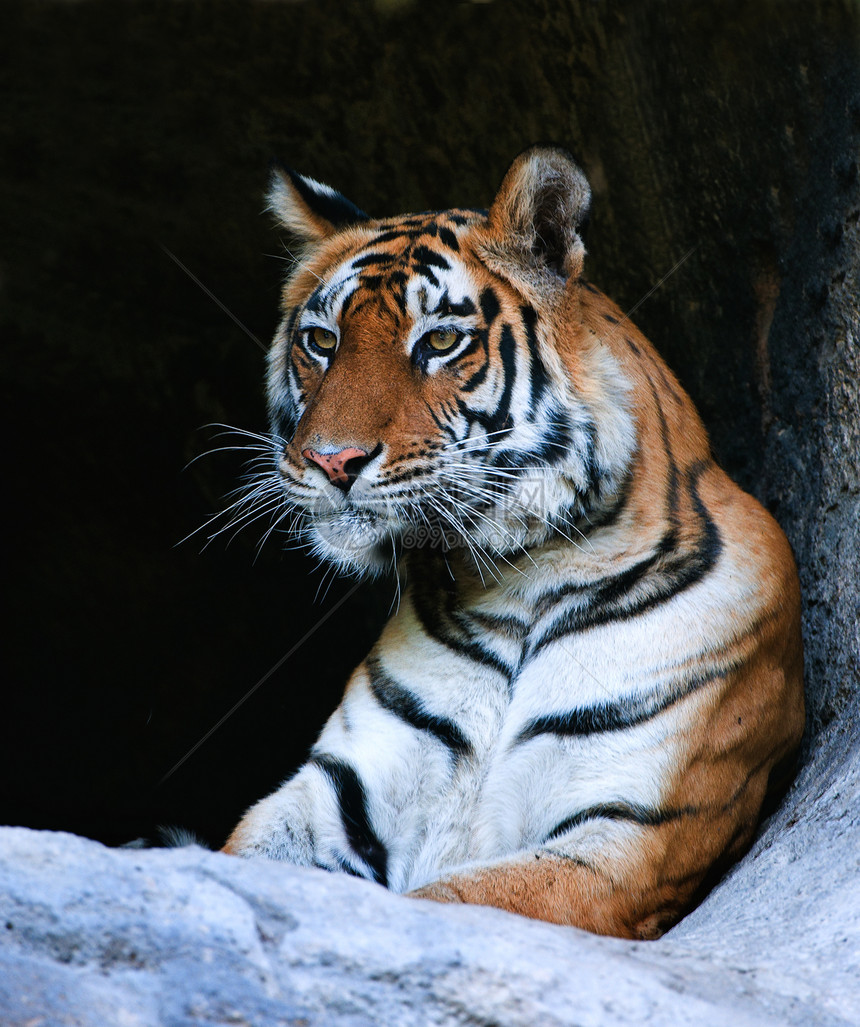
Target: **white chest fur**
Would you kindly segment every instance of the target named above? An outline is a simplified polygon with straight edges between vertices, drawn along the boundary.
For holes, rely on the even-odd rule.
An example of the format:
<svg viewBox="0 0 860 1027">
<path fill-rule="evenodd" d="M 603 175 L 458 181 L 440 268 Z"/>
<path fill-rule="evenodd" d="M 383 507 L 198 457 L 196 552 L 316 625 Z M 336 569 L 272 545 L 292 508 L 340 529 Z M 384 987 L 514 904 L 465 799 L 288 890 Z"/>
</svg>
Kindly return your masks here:
<svg viewBox="0 0 860 1027">
<path fill-rule="evenodd" d="M 658 807 L 675 765 L 685 722 L 694 715 L 700 686 L 717 681 L 727 665 L 724 654 L 689 671 L 689 657 L 704 609 L 711 605 L 706 585 L 698 584 L 622 626 L 613 622 L 541 643 L 552 617 L 560 617 L 570 604 L 561 602 L 540 616 L 546 605 L 524 599 L 515 589 L 488 589 L 471 604 L 446 603 L 446 589 L 423 587 L 408 593 L 368 660 L 357 670 L 343 703 L 324 731 L 318 747 L 353 765 L 366 786 L 369 819 L 387 852 L 387 882 L 394 890 L 408 890 L 434 878 L 452 866 L 489 860 L 550 842 L 555 827 L 590 810 L 622 803 L 644 810 Z M 595 844 L 594 834 L 626 830 L 615 820 L 593 822 L 587 815 L 567 843 L 586 852 Z M 532 573 L 528 592 L 541 596 Z"/>
</svg>

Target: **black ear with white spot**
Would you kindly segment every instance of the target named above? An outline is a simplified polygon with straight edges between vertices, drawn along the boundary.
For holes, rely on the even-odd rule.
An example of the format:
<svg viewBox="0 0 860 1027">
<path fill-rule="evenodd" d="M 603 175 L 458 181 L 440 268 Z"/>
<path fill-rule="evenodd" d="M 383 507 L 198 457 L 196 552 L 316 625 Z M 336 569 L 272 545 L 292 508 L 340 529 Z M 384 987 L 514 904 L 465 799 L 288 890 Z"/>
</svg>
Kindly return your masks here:
<svg viewBox="0 0 860 1027">
<path fill-rule="evenodd" d="M 284 166 L 274 166 L 267 196 L 268 206 L 283 227 L 299 242 L 312 245 L 321 241 L 346 226 L 368 220 L 368 216 L 350 201 L 330 187 Z"/>
<path fill-rule="evenodd" d="M 585 249 L 579 234 L 587 221 L 590 204 L 591 191 L 585 175 L 567 152 L 556 147 L 534 146 L 519 155 L 508 170 L 489 212 L 490 253 L 505 266 L 509 274 L 524 276 L 537 286 L 540 279 L 577 277 L 581 272 Z"/>
</svg>

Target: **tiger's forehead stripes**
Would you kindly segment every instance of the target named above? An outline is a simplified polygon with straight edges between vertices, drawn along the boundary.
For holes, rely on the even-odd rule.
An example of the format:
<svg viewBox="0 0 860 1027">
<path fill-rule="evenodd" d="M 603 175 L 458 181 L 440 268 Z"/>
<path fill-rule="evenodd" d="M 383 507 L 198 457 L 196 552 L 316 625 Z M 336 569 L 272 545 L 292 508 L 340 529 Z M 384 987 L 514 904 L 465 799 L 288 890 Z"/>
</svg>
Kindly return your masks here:
<svg viewBox="0 0 860 1027">
<path fill-rule="evenodd" d="M 462 269 L 461 247 L 455 230 L 472 219 L 448 212 L 426 214 L 382 222 L 379 233 L 364 242 L 358 252 L 344 259 L 306 301 L 304 309 L 307 313 L 340 322 L 348 315 L 354 317 L 384 296 L 399 329 L 403 329 L 405 317 L 468 318 L 476 313 L 476 307 L 469 295 L 470 288 Z M 438 249 L 440 244 L 452 254 L 450 258 Z"/>
</svg>

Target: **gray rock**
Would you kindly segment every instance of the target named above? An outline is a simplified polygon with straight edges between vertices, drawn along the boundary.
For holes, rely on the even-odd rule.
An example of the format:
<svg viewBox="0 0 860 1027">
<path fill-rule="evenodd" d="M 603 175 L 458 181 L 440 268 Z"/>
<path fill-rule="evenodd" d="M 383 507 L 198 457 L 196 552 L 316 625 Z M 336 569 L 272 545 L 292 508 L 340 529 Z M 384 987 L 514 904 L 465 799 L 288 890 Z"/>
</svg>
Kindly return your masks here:
<svg viewBox="0 0 860 1027">
<path fill-rule="evenodd" d="M 174 850 L 113 850 L 75 836 L 10 828 L 0 830 L 0 1021 L 5 1024 L 132 1025 L 240 1024 L 269 1025 L 519 1025 L 714 1024 L 847 1024 L 860 1022 L 860 891 L 857 874 L 860 773 L 830 764 L 832 773 L 818 778 L 810 768 L 781 814 L 765 831 L 749 856 L 695 912 L 658 943 L 627 942 L 528 920 L 493 909 L 439 905 L 404 898 L 356 878 L 260 861 L 248 862 L 194 848 Z"/>
</svg>

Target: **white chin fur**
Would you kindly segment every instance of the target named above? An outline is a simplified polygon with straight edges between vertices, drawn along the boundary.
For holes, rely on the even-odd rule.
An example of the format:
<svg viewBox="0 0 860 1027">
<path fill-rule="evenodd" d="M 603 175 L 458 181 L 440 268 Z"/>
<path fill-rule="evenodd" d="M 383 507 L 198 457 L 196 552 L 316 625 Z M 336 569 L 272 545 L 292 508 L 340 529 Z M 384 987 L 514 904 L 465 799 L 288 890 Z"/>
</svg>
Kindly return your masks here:
<svg viewBox="0 0 860 1027">
<path fill-rule="evenodd" d="M 381 519 L 359 514 L 353 511 L 344 511 L 334 516 L 325 518 L 316 518 L 309 524 L 309 532 L 315 555 L 335 565 L 344 572 L 375 577 L 391 566 L 394 539 L 396 531 L 391 524 Z"/>
</svg>

